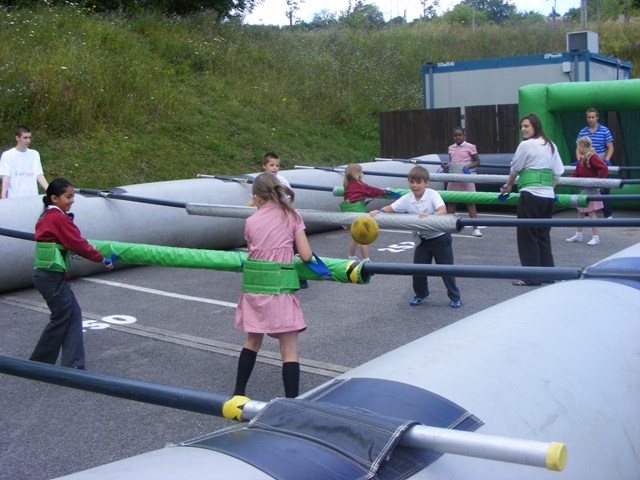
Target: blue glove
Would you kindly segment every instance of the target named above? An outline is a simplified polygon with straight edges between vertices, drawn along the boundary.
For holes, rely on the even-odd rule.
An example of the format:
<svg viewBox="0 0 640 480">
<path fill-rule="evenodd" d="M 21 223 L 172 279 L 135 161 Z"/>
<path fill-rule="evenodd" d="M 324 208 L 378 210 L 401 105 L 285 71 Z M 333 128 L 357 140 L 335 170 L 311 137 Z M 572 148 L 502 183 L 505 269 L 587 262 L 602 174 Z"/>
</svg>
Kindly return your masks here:
<svg viewBox="0 0 640 480">
<path fill-rule="evenodd" d="M 313 259 L 315 259 L 316 263 L 312 261 L 306 262 L 305 263 L 315 274 L 323 277 L 327 280 L 331 280 L 332 276 L 331 272 L 323 261 L 313 252 Z"/>
<path fill-rule="evenodd" d="M 509 197 L 510 193 L 502 193 L 498 196 L 498 200 L 503 201 L 507 199 Z"/>
<path fill-rule="evenodd" d="M 463 167 L 463 173 L 467 174 L 471 174 L 471 172 L 467 167 Z"/>
<path fill-rule="evenodd" d="M 104 266 L 107 267 L 111 266 L 114 267 L 115 265 L 115 260 L 117 257 L 118 256 L 114 253 L 112 253 L 111 258 L 104 258 L 103 263 Z"/>
<path fill-rule="evenodd" d="M 570 165 L 571 166 L 576 166 L 578 162 L 577 161 L 573 161 Z"/>
<path fill-rule="evenodd" d="M 394 199 L 398 199 L 402 196 L 400 193 L 392 191 L 391 189 L 386 189 L 386 195 L 391 198 Z"/>
</svg>

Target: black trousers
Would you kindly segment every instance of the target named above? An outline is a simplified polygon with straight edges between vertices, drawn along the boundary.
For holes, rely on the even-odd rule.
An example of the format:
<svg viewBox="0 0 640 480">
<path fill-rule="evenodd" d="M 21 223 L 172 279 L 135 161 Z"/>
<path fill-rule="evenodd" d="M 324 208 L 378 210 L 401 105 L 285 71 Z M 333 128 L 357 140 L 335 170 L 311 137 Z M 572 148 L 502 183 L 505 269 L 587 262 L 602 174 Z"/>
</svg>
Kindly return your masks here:
<svg viewBox="0 0 640 480">
<path fill-rule="evenodd" d="M 42 295 L 51 311 L 50 320 L 44 329 L 38 342 L 29 360 L 52 364 L 55 364 L 62 349 L 61 366 L 80 368 L 85 368 L 85 360 L 82 325 L 82 316 L 81 309 L 72 290 L 64 278 L 64 273 L 52 272 L 34 268 L 33 279 L 34 286 Z"/>
<path fill-rule="evenodd" d="M 554 263 L 551 246 L 550 233 L 551 227 L 517 227 L 517 243 L 520 260 L 522 266 L 536 266 L 553 267 Z M 517 217 L 525 219 L 530 218 L 534 219 L 539 218 L 551 218 L 553 213 L 554 199 L 545 198 L 537 196 L 525 191 L 520 193 L 520 198 L 517 210 Z"/>
<path fill-rule="evenodd" d="M 454 259 L 452 245 L 452 238 L 449 232 L 435 238 L 423 240 L 416 247 L 414 254 L 414 264 L 431 264 L 434 259 L 437 264 L 454 264 Z M 429 296 L 428 281 L 428 276 L 416 275 L 413 278 L 413 286 L 414 292 L 418 297 L 425 298 Z M 452 300 L 460 300 L 460 292 L 456 285 L 455 277 L 441 277 L 447 289 L 448 297 Z"/>
<path fill-rule="evenodd" d="M 607 218 L 612 216 L 613 212 L 611 201 L 607 200 L 603 200 L 603 215 L 606 219 Z M 601 189 L 601 195 L 609 195 L 610 193 L 610 189 Z"/>
</svg>

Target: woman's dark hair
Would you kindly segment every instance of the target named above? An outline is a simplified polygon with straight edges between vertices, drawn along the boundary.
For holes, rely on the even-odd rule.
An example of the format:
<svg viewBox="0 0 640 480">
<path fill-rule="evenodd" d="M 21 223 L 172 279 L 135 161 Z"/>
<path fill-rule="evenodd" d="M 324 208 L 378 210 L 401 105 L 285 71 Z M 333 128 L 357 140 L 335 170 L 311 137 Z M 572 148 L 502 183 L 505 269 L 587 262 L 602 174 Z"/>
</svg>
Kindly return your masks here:
<svg viewBox="0 0 640 480">
<path fill-rule="evenodd" d="M 553 154 L 556 151 L 553 143 L 546 135 L 543 130 L 541 120 L 538 115 L 534 113 L 526 114 L 520 121 L 520 125 L 525 120 L 529 120 L 533 128 L 534 132 L 533 138 L 543 138 L 546 145 L 547 143 L 550 147 Z"/>
<path fill-rule="evenodd" d="M 47 207 L 53 204 L 51 200 L 51 196 L 61 196 L 69 186 L 74 187 L 67 179 L 61 177 L 53 179 L 49 184 L 46 193 L 43 197 L 43 202 L 44 206 L 43 215 L 47 208 Z"/>
</svg>

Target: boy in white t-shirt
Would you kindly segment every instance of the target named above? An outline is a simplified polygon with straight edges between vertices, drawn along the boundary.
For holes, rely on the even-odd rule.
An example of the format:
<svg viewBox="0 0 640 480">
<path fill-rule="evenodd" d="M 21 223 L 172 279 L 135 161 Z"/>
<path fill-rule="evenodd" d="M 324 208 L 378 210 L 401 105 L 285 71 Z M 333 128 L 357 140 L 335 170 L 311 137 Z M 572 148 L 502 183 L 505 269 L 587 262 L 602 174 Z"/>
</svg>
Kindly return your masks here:
<svg viewBox="0 0 640 480">
<path fill-rule="evenodd" d="M 382 209 L 370 212 L 371 217 L 383 213 L 407 213 L 416 214 L 421 218 L 431 215 L 447 214 L 446 206 L 441 196 L 434 190 L 427 188 L 429 183 L 429 173 L 424 167 L 416 166 L 408 172 L 408 180 L 411 192 L 403 196 L 390 205 L 386 206 Z M 451 233 L 418 231 L 419 242 L 416 246 L 414 257 L 414 264 L 431 264 L 433 259 L 438 264 L 454 264 Z M 413 275 L 413 281 L 414 297 L 408 302 L 412 306 L 416 306 L 422 303 L 429 295 L 428 280 L 425 275 Z M 456 285 L 455 277 L 441 277 L 446 286 L 451 308 L 459 308 L 462 304 L 460 297 L 460 292 Z"/>
<path fill-rule="evenodd" d="M 39 154 L 36 150 L 28 149 L 31 141 L 31 131 L 26 126 L 21 126 L 16 129 L 16 147 L 4 152 L 0 158 L 0 175 L 2 179 L 1 199 L 9 198 L 33 196 L 38 195 L 38 183 L 46 191 L 48 183 L 43 173 Z"/>
</svg>

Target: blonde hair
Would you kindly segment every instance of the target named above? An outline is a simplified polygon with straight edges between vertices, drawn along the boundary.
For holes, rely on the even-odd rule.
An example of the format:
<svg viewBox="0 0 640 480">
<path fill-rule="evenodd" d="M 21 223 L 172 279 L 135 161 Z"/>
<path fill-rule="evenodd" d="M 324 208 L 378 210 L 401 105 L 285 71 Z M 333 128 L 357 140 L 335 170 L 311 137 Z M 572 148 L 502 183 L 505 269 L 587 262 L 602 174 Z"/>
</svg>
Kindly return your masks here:
<svg viewBox="0 0 640 480">
<path fill-rule="evenodd" d="M 271 201 L 276 203 L 283 211 L 283 216 L 289 213 L 299 218 L 299 215 L 291 205 L 295 197 L 294 191 L 281 184 L 273 174 L 265 172 L 256 177 L 253 183 L 252 190 L 252 194 L 267 202 Z"/>
<path fill-rule="evenodd" d="M 577 145 L 586 149 L 585 153 L 580 155 L 580 162 L 583 167 L 591 156 L 596 154 L 596 153 L 592 146 L 592 142 L 591 138 L 587 136 L 584 136 L 577 139 Z"/>
<path fill-rule="evenodd" d="M 351 179 L 354 181 L 359 182 L 363 174 L 362 166 L 356 163 L 350 163 L 346 168 L 344 174 L 343 187 L 347 188 Z"/>
</svg>

